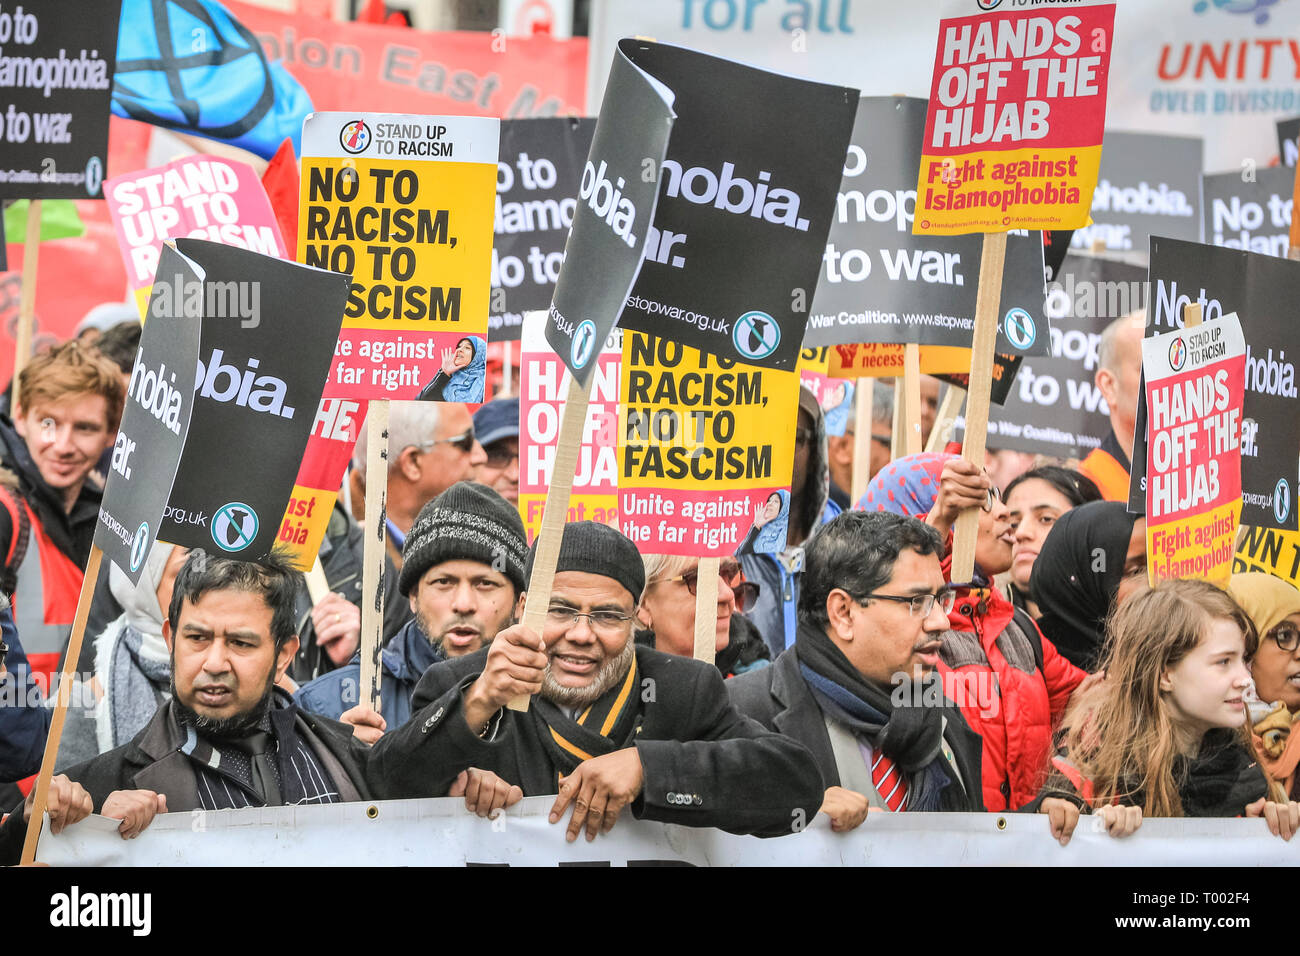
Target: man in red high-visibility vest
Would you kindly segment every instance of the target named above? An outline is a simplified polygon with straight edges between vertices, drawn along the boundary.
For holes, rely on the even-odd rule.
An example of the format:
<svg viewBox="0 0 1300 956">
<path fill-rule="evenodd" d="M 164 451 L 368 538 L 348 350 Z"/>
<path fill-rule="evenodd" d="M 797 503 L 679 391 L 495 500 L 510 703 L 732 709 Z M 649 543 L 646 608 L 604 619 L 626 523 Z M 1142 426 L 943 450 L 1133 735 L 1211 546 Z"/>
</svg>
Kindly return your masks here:
<svg viewBox="0 0 1300 956">
<path fill-rule="evenodd" d="M 123 409 L 125 386 L 120 368 L 93 348 L 73 340 L 32 358 L 23 369 L 15 386 L 13 418 L 0 417 L 0 588 L 12 594 L 15 622 L 34 675 L 48 688 L 48 676 L 57 669 L 67 643 L 98 516 L 102 490 L 88 478 L 105 451 L 113 445 Z"/>
</svg>

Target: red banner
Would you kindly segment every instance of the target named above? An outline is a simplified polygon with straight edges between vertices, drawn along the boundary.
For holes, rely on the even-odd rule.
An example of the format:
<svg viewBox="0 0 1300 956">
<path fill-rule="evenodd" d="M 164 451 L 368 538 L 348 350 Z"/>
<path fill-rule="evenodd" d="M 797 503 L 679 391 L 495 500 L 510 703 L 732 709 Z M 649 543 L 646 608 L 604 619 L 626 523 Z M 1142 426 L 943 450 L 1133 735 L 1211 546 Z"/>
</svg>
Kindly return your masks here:
<svg viewBox="0 0 1300 956">
<path fill-rule="evenodd" d="M 511 37 L 489 32 L 429 32 L 400 27 L 331 21 L 303 15 L 288 15 L 229 0 L 225 6 L 261 40 L 268 57 L 281 60 L 310 94 L 316 111 L 393 112 L 472 115 L 512 118 L 563 115 L 584 115 L 587 38 Z"/>
</svg>

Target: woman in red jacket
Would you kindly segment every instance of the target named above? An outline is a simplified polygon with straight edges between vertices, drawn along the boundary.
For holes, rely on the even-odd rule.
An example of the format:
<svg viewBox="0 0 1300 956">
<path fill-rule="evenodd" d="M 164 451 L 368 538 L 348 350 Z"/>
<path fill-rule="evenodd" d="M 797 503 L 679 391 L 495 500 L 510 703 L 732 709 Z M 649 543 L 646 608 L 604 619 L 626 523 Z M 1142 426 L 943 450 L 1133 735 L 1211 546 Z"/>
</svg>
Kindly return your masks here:
<svg viewBox="0 0 1300 956">
<path fill-rule="evenodd" d="M 921 517 L 946 536 L 963 508 L 981 507 L 974 582 L 954 582 L 959 592 L 949 619 L 952 629 L 944 638 L 940 668 L 946 695 L 961 708 L 969 725 L 983 737 L 982 774 L 984 804 L 989 811 L 1017 809 L 1037 796 L 1048 769 L 1053 733 L 1074 691 L 1087 675 L 1060 655 L 1025 612 L 1018 609 L 991 583 L 994 576 L 1010 569 L 1014 532 L 1008 510 L 985 474 L 959 456 L 926 453 L 896 460 L 874 477 L 859 507 Z M 950 575 L 950 560 L 944 559 L 945 577 Z"/>
</svg>

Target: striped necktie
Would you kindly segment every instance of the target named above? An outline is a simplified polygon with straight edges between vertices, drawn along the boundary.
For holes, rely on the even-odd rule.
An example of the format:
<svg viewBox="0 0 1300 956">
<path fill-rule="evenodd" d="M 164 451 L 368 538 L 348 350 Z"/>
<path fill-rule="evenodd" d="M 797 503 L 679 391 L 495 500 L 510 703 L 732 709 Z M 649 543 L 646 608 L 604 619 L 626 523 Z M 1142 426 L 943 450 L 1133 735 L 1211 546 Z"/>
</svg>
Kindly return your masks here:
<svg viewBox="0 0 1300 956">
<path fill-rule="evenodd" d="M 890 758 L 877 749 L 874 754 L 871 769 L 872 782 L 877 792 L 890 811 L 899 812 L 906 809 L 907 797 L 907 785 L 903 775 Z"/>
</svg>

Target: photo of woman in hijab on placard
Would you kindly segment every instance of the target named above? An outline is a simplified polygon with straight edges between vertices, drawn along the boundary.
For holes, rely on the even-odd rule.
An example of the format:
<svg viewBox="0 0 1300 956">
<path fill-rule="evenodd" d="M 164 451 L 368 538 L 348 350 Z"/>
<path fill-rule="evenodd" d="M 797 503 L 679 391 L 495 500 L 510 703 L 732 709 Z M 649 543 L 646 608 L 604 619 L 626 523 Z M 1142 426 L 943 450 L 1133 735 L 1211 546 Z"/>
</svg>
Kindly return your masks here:
<svg viewBox="0 0 1300 956">
<path fill-rule="evenodd" d="M 770 493 L 764 503 L 756 508 L 754 522 L 744 541 L 736 553 L 756 553 L 779 554 L 784 552 L 787 543 L 790 494 L 788 490 L 782 489 Z"/>
<path fill-rule="evenodd" d="M 486 369 L 486 342 L 483 338 L 467 336 L 459 340 L 455 348 L 444 348 L 442 354 L 442 366 L 439 372 L 419 393 L 416 400 L 457 402 L 477 404 L 484 401 Z"/>
</svg>

